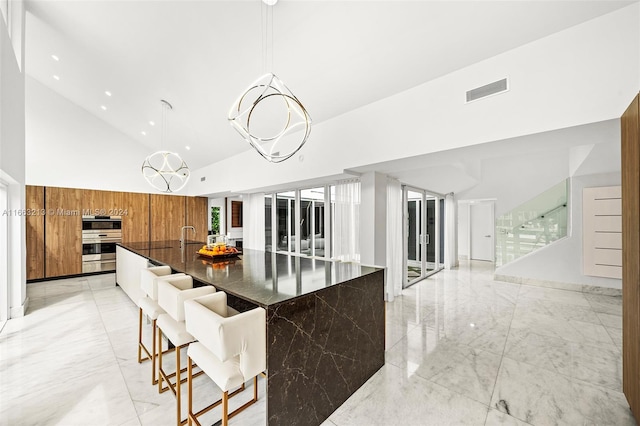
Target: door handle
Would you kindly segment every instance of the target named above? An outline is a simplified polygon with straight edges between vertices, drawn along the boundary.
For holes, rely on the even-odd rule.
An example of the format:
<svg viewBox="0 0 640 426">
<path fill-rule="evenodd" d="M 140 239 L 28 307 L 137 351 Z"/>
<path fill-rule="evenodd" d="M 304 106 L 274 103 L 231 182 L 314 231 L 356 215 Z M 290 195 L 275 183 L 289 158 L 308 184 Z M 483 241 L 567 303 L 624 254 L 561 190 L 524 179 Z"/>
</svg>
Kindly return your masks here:
<svg viewBox="0 0 640 426">
<path fill-rule="evenodd" d="M 485 235 L 485 237 L 489 238 L 492 236 L 490 235 Z"/>
</svg>

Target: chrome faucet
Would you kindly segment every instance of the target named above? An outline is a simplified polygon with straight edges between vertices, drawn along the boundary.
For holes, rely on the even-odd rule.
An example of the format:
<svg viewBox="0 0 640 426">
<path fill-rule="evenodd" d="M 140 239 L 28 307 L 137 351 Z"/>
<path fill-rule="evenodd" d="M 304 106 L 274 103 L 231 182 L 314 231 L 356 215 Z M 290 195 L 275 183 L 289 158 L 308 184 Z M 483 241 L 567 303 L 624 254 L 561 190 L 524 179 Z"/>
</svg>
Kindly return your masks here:
<svg viewBox="0 0 640 426">
<path fill-rule="evenodd" d="M 195 235 L 196 233 L 195 227 L 191 226 L 183 226 L 181 229 L 180 247 L 182 248 L 185 243 L 186 239 L 184 234 L 186 229 L 192 229 Z"/>
</svg>

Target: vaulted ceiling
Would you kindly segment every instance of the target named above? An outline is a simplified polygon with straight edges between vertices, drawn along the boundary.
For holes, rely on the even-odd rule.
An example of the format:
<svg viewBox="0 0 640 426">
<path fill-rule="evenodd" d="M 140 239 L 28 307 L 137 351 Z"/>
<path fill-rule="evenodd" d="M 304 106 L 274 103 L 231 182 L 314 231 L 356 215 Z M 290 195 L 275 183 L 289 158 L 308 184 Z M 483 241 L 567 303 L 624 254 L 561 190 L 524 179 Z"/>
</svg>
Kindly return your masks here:
<svg viewBox="0 0 640 426">
<path fill-rule="evenodd" d="M 206 1 L 96 1 L 27 0 L 26 45 L 26 74 L 95 115 L 134 140 L 151 147 L 160 147 L 161 99 L 166 99 L 175 107 L 166 120 L 165 147 L 180 152 L 193 170 L 228 157 L 250 148 L 227 123 L 228 110 L 241 91 L 265 71 L 274 71 L 307 107 L 315 124 L 482 60 L 634 3 L 630 1 L 327 1 L 281 0 L 272 10 L 272 19 L 260 0 Z"/>
</svg>

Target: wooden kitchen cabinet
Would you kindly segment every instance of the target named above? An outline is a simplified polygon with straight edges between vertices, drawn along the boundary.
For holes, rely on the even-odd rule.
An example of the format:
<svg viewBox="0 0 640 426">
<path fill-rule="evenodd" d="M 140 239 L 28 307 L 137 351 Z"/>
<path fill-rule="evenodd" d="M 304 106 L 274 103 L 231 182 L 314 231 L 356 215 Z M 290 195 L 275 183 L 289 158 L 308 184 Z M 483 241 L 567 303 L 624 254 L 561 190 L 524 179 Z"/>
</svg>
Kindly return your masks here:
<svg viewBox="0 0 640 426">
<path fill-rule="evenodd" d="M 150 195 L 143 193 L 118 193 L 121 200 L 115 200 L 118 207 L 122 207 L 126 212 L 122 217 L 122 241 L 125 243 L 143 241 L 148 241 L 150 238 Z"/>
<path fill-rule="evenodd" d="M 181 237 L 181 228 L 186 225 L 186 196 L 181 196 L 151 194 L 150 209 L 151 237 L 151 241 L 172 240 L 179 240 Z M 194 239 L 194 235 L 192 231 L 188 231 L 186 239 Z"/>
<path fill-rule="evenodd" d="M 126 193 L 110 191 L 83 189 L 82 192 L 82 197 L 83 215 L 94 216 L 124 216 L 126 211 L 126 206 L 123 205 L 124 197 Z"/>
<path fill-rule="evenodd" d="M 26 193 L 26 209 L 27 213 L 26 218 L 26 268 L 27 280 L 41 279 L 45 277 L 45 213 L 46 215 L 44 188 L 43 186 L 32 186 L 28 185 L 25 189 Z"/>
<path fill-rule="evenodd" d="M 47 187 L 45 191 L 45 204 L 47 212 L 45 219 L 45 277 L 55 277 L 82 273 L 82 189 Z"/>
<path fill-rule="evenodd" d="M 187 238 L 199 241 L 206 242 L 208 233 L 208 198 L 204 197 L 186 197 L 186 225 L 190 225 L 195 227 L 196 231 L 195 236 L 190 230 Z"/>
<path fill-rule="evenodd" d="M 182 226 L 190 225 L 195 227 L 197 234 L 187 230 L 186 239 L 205 241 L 208 231 L 208 199 L 204 197 L 193 197 L 67 188 L 34 186 L 26 185 L 26 210 L 44 213 L 44 215 L 26 215 L 27 280 L 32 280 L 73 275 L 82 273 L 82 215 L 122 216 L 122 239 L 123 243 L 165 240 L 179 240 Z"/>
</svg>

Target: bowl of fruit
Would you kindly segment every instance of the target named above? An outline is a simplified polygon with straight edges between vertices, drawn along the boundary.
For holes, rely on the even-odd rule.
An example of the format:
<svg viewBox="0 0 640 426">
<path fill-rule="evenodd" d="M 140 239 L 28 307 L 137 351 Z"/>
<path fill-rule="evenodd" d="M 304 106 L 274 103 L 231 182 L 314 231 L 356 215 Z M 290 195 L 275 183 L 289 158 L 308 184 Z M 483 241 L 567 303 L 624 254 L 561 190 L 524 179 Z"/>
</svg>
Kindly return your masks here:
<svg viewBox="0 0 640 426">
<path fill-rule="evenodd" d="M 208 245 L 204 245 L 197 253 L 202 256 L 210 258 L 230 257 L 235 256 L 239 254 L 238 250 L 235 247 L 229 246 L 223 243 L 215 243 L 212 247 Z"/>
</svg>

